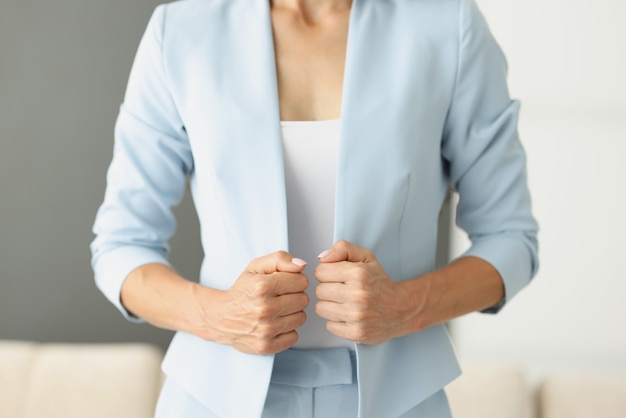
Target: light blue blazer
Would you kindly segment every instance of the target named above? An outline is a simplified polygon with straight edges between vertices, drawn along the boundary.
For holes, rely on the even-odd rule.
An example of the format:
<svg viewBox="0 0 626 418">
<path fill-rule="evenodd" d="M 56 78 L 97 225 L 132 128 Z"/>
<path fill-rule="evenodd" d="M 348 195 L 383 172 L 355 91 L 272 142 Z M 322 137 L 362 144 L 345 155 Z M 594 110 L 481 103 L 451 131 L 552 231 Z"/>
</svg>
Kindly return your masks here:
<svg viewBox="0 0 626 418">
<path fill-rule="evenodd" d="M 524 152 L 517 136 L 518 103 L 508 98 L 505 59 L 472 0 L 355 0 L 351 11 L 341 113 L 341 136 L 337 176 L 334 236 L 373 250 L 390 276 L 398 281 L 417 277 L 434 269 L 438 215 L 449 185 L 459 192 L 458 224 L 467 231 L 473 243 L 467 254 L 486 259 L 498 269 L 505 283 L 507 301 L 529 282 L 537 267 L 536 223 L 532 216 L 526 181 Z M 287 217 L 275 63 L 269 0 L 184 0 L 156 9 L 139 48 L 117 124 L 114 156 L 107 177 L 107 191 L 94 226 L 93 263 L 98 288 L 127 316 L 119 300 L 121 284 L 129 272 L 147 262 L 167 263 L 167 241 L 176 228 L 171 208 L 182 199 L 188 178 L 201 224 L 201 238 L 205 253 L 200 280 L 204 285 L 227 290 L 251 259 L 279 250 L 288 250 Z M 453 380 L 460 372 L 445 327 L 436 325 L 425 331 L 374 346 L 356 345 L 361 418 L 397 417 Z M 180 332 L 174 338 L 162 366 L 167 375 L 220 417 L 260 417 L 273 366 L 273 356 L 254 356 Z"/>
</svg>

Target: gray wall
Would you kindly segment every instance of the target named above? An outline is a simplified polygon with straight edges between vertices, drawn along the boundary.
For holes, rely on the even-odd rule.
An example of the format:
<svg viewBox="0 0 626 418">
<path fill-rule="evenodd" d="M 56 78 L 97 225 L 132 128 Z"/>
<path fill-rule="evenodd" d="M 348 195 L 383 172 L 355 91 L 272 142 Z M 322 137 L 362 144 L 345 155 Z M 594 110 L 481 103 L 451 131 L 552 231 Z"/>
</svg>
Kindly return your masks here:
<svg viewBox="0 0 626 418">
<path fill-rule="evenodd" d="M 129 324 L 100 293 L 93 282 L 88 245 L 92 239 L 91 226 L 104 192 L 106 169 L 111 156 L 113 127 L 137 45 L 157 0 L 107 1 L 64 0 L 45 1 L 23 0 L 0 0 L 0 339 L 25 339 L 39 341 L 84 342 L 146 341 L 165 346 L 172 334 L 149 326 Z M 192 278 L 197 277 L 201 255 L 194 211 L 187 198 L 178 210 L 179 229 L 172 242 L 172 260 L 182 274 Z"/>
</svg>

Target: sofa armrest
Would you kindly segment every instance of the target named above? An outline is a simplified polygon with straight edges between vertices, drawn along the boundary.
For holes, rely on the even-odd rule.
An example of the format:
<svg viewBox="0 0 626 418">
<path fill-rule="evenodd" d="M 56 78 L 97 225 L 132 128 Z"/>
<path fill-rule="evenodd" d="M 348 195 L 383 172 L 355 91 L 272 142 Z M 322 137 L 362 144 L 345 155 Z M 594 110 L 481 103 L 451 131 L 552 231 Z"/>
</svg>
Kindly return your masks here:
<svg viewBox="0 0 626 418">
<path fill-rule="evenodd" d="M 457 418 L 531 418 L 533 414 L 531 395 L 524 373 L 521 369 L 513 366 L 487 365 L 463 366 L 463 374 L 446 388 L 453 416 Z"/>
<path fill-rule="evenodd" d="M 626 414 L 626 376 L 600 372 L 590 373 L 563 372 L 550 374 L 545 377 L 539 391 L 541 418 L 623 418 Z"/>
<path fill-rule="evenodd" d="M 94 345 L 72 344 L 41 344 L 9 341 L 0 343 L 0 386 L 4 388 L 0 393 L 0 416 L 23 418 L 82 418 L 86 417 L 95 418 L 147 418 L 152 417 L 161 382 L 160 364 L 162 357 L 161 351 L 153 346 L 142 344 L 100 344 Z"/>
</svg>

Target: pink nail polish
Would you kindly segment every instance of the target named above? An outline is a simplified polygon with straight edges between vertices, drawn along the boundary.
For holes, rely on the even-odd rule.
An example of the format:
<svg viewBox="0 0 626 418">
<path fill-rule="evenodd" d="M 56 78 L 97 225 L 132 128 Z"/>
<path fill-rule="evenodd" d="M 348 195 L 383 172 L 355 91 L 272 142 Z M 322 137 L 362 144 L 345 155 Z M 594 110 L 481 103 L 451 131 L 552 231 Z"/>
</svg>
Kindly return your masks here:
<svg viewBox="0 0 626 418">
<path fill-rule="evenodd" d="M 292 261 L 293 264 L 300 266 L 304 266 L 308 263 L 307 262 L 299 258 L 293 258 Z"/>
<path fill-rule="evenodd" d="M 330 254 L 330 250 L 324 250 L 323 252 L 318 255 L 318 259 L 324 258 L 325 257 L 329 255 Z"/>
</svg>

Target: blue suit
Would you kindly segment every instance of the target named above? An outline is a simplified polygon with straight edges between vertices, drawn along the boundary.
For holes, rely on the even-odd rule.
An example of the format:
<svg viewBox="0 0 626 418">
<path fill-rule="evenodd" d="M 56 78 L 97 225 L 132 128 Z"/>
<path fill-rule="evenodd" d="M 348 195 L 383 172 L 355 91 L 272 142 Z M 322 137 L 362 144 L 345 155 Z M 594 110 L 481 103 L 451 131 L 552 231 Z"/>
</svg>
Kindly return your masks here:
<svg viewBox="0 0 626 418">
<path fill-rule="evenodd" d="M 438 214 L 449 185 L 459 192 L 458 223 L 473 240 L 467 254 L 485 259 L 496 267 L 504 281 L 507 301 L 529 282 L 537 267 L 536 221 L 532 217 L 525 170 L 525 155 L 517 135 L 518 103 L 510 99 L 506 88 L 506 61 L 472 0 L 355 0 L 351 11 L 341 113 L 341 138 L 337 176 L 334 239 L 344 239 L 372 250 L 394 280 L 412 279 L 434 269 Z M 117 123 L 114 156 L 108 174 L 107 191 L 95 223 L 92 262 L 99 288 L 127 316 L 119 300 L 122 282 L 132 269 L 151 262 L 167 263 L 167 242 L 176 225 L 170 208 L 182 199 L 187 177 L 200 219 L 202 244 L 205 252 L 200 281 L 209 287 L 228 289 L 251 259 L 279 250 L 289 250 L 277 88 L 269 0 L 184 0 L 156 9 L 139 48 Z M 396 417 L 440 389 L 460 373 L 445 327 L 436 325 L 424 331 L 375 346 L 356 345 L 361 418 Z M 273 356 L 255 356 L 178 332 L 163 363 L 165 373 L 217 415 L 224 417 L 257 417 L 261 414 L 273 365 Z"/>
</svg>

